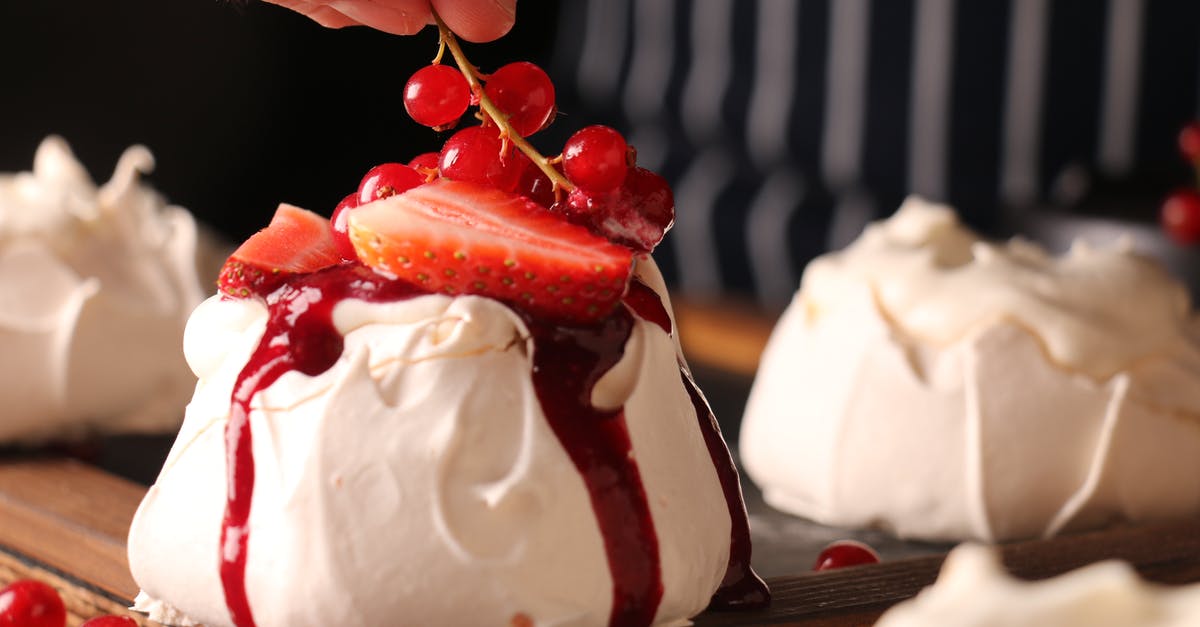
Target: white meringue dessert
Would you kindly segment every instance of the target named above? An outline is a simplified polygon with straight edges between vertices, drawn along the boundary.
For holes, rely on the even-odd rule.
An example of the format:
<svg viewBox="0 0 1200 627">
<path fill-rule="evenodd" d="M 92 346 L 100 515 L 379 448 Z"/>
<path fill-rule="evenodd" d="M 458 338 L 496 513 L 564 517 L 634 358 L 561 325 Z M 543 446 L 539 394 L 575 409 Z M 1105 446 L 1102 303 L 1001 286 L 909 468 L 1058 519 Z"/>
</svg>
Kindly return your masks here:
<svg viewBox="0 0 1200 627">
<path fill-rule="evenodd" d="M 748 534 L 740 491 L 727 495 L 719 474 L 734 470 L 722 443 L 718 457 L 705 441 L 718 430 L 687 374 L 670 326 L 625 309 L 630 325 L 618 359 L 594 384 L 589 401 L 596 412 L 623 412 L 630 447 L 626 457 L 640 479 L 652 527 L 647 537 L 626 517 L 603 524 L 592 492 L 555 430 L 539 396 L 538 375 L 559 381 L 558 368 L 543 364 L 535 375 L 537 353 L 554 347 L 534 338 L 530 320 L 490 297 L 427 294 L 399 300 L 346 298 L 333 304 L 330 321 L 345 342 L 331 367 L 313 376 L 291 369 L 252 397 L 249 414 L 254 472 L 242 595 L 258 627 L 353 625 L 681 625 L 708 606 L 728 573 L 735 573 L 730 539 L 744 535 L 742 574 L 750 576 Z M 222 577 L 221 542 L 226 493 L 226 434 L 235 382 L 269 332 L 269 310 L 260 300 L 213 296 L 196 310 L 187 327 L 185 354 L 199 381 L 176 444 L 134 518 L 128 542 L 131 571 L 141 590 L 134 608 L 165 624 L 223 626 L 236 623 L 227 580 Z M 670 311 L 661 277 L 648 257 L 638 265 L 641 278 L 662 300 L 663 317 Z M 626 477 L 605 475 L 601 491 L 624 495 Z M 656 546 L 656 560 L 641 552 L 647 542 Z M 661 598 L 645 598 L 657 586 Z"/>
<path fill-rule="evenodd" d="M 994 550 L 983 546 L 968 544 L 955 548 L 948 556 L 937 581 L 916 596 L 893 607 L 876 623 L 876 627 L 926 627 L 936 625 L 952 625 L 956 627 L 1024 627 L 1036 625 L 1051 625 L 1055 627 L 1190 627 L 1200 624 L 1200 584 L 1172 587 L 1145 583 L 1127 562 L 1112 560 L 1095 563 L 1050 579 L 1037 582 L 1020 581 L 1008 575 Z"/>
<path fill-rule="evenodd" d="M 205 298 L 197 270 L 197 227 L 190 213 L 179 207 L 166 205 L 160 195 L 137 178 L 154 167 L 149 150 L 136 145 L 123 153 L 109 182 L 97 187 L 61 137 L 50 136 L 37 150 L 32 172 L 0 175 L 0 347 L 0 404 L 0 443 L 31 443 L 94 432 L 148 433 L 175 430 L 195 380 L 182 357 L 180 346 L 188 313 Z"/>
<path fill-rule="evenodd" d="M 1066 255 L 1055 258 L 1029 242 L 988 243 L 962 226 L 950 208 L 910 198 L 891 219 L 870 225 L 849 248 L 816 259 L 807 267 L 798 293 L 778 323 L 766 348 L 746 409 L 740 436 L 741 461 L 772 507 L 839 527 L 881 527 L 909 539 L 994 541 L 1042 536 L 1119 521 L 1145 521 L 1200 513 L 1200 332 L 1186 289 L 1152 261 L 1121 245 L 1100 249 L 1078 241 Z"/>
</svg>

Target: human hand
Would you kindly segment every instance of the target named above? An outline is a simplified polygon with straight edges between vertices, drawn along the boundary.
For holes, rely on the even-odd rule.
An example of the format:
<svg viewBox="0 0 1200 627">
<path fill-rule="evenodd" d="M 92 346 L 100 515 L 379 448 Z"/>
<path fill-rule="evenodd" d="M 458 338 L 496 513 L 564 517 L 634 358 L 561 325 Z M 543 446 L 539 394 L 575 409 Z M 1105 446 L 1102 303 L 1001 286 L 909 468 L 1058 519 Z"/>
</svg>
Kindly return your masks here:
<svg viewBox="0 0 1200 627">
<path fill-rule="evenodd" d="M 397 35 L 410 35 L 433 23 L 433 10 L 437 13 L 450 29 L 461 38 L 473 42 L 485 42 L 499 38 L 510 30 L 515 20 L 515 0 L 265 0 L 296 11 L 327 27 L 340 28 L 347 26 L 363 25 Z"/>
</svg>

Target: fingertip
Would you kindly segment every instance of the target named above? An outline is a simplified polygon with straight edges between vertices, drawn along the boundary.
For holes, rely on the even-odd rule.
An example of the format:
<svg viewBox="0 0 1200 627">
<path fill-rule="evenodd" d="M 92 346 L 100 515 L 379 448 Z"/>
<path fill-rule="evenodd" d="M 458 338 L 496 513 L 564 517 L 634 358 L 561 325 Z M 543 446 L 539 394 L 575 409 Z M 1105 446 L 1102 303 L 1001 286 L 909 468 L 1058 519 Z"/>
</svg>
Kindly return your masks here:
<svg viewBox="0 0 1200 627">
<path fill-rule="evenodd" d="M 343 15 L 354 23 L 368 26 L 395 35 L 413 35 L 432 23 L 432 15 L 427 0 L 325 0 L 330 7 Z"/>
<path fill-rule="evenodd" d="M 468 41 L 479 43 L 491 41 L 500 38 L 511 30 L 516 18 L 516 0 L 432 0 L 433 6 L 447 26 L 458 36 Z"/>
</svg>

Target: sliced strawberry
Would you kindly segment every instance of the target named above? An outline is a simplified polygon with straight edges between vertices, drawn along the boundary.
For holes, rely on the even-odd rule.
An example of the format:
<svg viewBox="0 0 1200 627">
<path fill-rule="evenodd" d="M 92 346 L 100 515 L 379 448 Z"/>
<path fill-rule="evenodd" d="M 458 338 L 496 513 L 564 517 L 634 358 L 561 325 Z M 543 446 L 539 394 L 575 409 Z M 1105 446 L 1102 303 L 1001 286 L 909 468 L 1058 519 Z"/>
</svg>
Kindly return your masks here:
<svg viewBox="0 0 1200 627">
<path fill-rule="evenodd" d="M 253 295 L 264 296 L 272 291 L 287 277 L 291 275 L 311 272 L 340 263 L 341 259 L 332 236 L 329 221 L 317 214 L 288 204 L 281 204 L 268 226 L 248 238 L 227 260 L 218 277 L 218 287 L 223 294 L 244 298 Z"/>
<path fill-rule="evenodd" d="M 440 179 L 402 194 L 362 206 L 348 216 L 349 236 L 362 262 L 439 293 L 485 295 L 555 320 L 573 322 L 592 322 L 610 313 L 625 292 L 632 270 L 632 251 L 590 233 L 586 228 L 574 225 L 524 197 L 472 183 Z"/>
</svg>

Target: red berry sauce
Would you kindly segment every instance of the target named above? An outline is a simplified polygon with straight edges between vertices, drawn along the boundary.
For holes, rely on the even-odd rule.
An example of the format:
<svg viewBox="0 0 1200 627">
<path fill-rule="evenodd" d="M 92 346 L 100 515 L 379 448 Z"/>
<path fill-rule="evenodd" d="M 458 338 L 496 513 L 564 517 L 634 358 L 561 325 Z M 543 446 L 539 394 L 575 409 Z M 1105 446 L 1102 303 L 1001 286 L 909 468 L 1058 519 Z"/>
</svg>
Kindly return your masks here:
<svg viewBox="0 0 1200 627">
<path fill-rule="evenodd" d="M 680 376 L 691 400 L 709 453 L 723 490 L 731 522 L 730 555 L 725 575 L 708 609 L 716 610 L 733 610 L 765 607 L 770 602 L 770 593 L 765 583 L 751 568 L 751 545 L 748 520 L 742 493 L 739 474 L 724 440 L 714 414 L 684 364 L 680 362 Z M 644 320 L 656 324 L 669 334 L 673 333 L 671 318 L 658 294 L 638 279 L 631 283 L 623 302 L 631 310 Z"/>
<path fill-rule="evenodd" d="M 532 381 L 547 421 L 584 479 L 601 532 L 614 585 L 610 626 L 650 626 L 663 594 L 658 540 L 622 410 L 599 410 L 590 404 L 594 384 L 620 359 L 634 322 L 632 312 L 671 333 L 671 320 L 656 293 L 635 279 L 623 307 L 595 325 L 572 327 L 555 325 L 523 314 L 534 344 Z M 283 288 L 253 296 L 265 301 L 270 311 L 266 331 L 235 383 L 226 430 L 227 500 L 221 535 L 220 571 L 227 606 L 237 627 L 254 626 L 245 585 L 250 506 L 254 487 L 254 464 L 249 416 L 251 398 L 291 369 L 314 377 L 330 368 L 342 354 L 343 339 L 331 322 L 335 304 L 350 298 L 374 302 L 400 301 L 426 293 L 419 288 L 403 281 L 388 279 L 359 264 L 349 263 L 288 279 Z M 722 585 L 713 598 L 713 608 L 743 608 L 761 606 L 770 600 L 765 584 L 751 571 L 749 531 L 737 473 L 709 407 L 682 366 L 681 376 L 696 409 L 699 424 L 725 494 L 732 524 L 730 562 Z"/>
<path fill-rule="evenodd" d="M 621 308 L 595 326 L 573 327 L 556 326 L 524 316 L 534 342 L 532 375 L 534 387 L 548 422 L 584 480 L 600 528 L 613 581 L 613 601 L 609 625 L 651 625 L 663 592 L 658 542 L 636 459 L 631 455 L 632 447 L 623 409 L 604 411 L 591 406 L 592 390 L 599 379 L 620 360 L 634 320 L 627 310 Z"/>
<path fill-rule="evenodd" d="M 718 423 L 708 404 L 686 368 L 681 363 L 680 374 L 694 406 L 702 433 L 723 490 L 731 522 L 731 534 L 730 555 L 727 569 L 721 584 L 710 602 L 709 609 L 718 610 L 740 610 L 766 607 L 770 602 L 770 592 L 764 581 L 751 568 L 751 545 L 748 518 L 743 498 L 738 472 L 721 433 Z"/>
<path fill-rule="evenodd" d="M 237 378 L 231 400 L 230 416 L 225 428 L 226 450 L 227 497 L 221 533 L 220 571 L 226 603 L 237 627 L 252 627 L 254 623 L 245 588 L 245 574 L 249 533 L 248 525 L 255 478 L 255 472 L 249 416 L 251 399 L 288 371 L 295 370 L 311 376 L 320 374 L 332 366 L 342 354 L 343 338 L 333 325 L 331 312 L 337 303 L 349 298 L 378 302 L 403 300 L 421 294 L 418 288 L 407 283 L 389 280 L 358 264 L 342 264 L 315 273 L 298 275 L 288 279 L 282 288 L 267 294 L 254 295 L 266 302 L 269 312 L 268 323 L 259 344 Z"/>
</svg>

